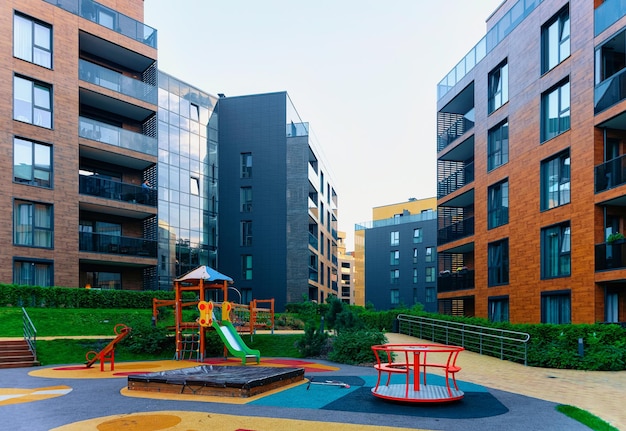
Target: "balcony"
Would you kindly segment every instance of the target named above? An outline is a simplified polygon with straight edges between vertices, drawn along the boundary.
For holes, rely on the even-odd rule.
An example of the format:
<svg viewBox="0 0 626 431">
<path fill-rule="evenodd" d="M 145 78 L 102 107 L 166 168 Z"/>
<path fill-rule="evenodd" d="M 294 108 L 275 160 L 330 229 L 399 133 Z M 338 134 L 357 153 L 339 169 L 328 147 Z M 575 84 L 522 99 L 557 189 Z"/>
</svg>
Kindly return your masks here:
<svg viewBox="0 0 626 431">
<path fill-rule="evenodd" d="M 474 111 L 473 109 L 463 116 L 458 115 L 458 118 L 449 124 L 442 133 L 438 134 L 437 139 L 437 151 L 441 151 L 461 136 L 474 127 L 475 123 L 473 119 Z M 451 117 L 449 113 L 447 117 Z"/>
<path fill-rule="evenodd" d="M 158 148 L 157 139 L 152 137 L 113 126 L 108 124 L 84 117 L 79 117 L 79 136 L 88 139 L 107 144 L 136 151 L 153 156 L 157 156 Z"/>
<path fill-rule="evenodd" d="M 595 193 L 599 193 L 624 184 L 626 183 L 626 156 L 621 156 L 611 160 L 595 167 Z"/>
<path fill-rule="evenodd" d="M 603 81 L 595 87 L 594 94 L 594 113 L 596 114 L 618 103 L 626 98 L 626 68 L 620 72 Z"/>
<path fill-rule="evenodd" d="M 309 233 L 309 245 L 311 245 L 316 251 L 318 248 L 319 242 L 318 237 L 310 232 Z"/>
<path fill-rule="evenodd" d="M 595 37 L 601 33 L 614 23 L 626 15 L 626 0 L 606 0 L 594 10 L 594 23 Z"/>
<path fill-rule="evenodd" d="M 444 244 L 464 238 L 470 236 L 474 234 L 474 217 L 470 217 L 461 221 L 457 222 L 438 230 L 438 234 L 437 239 L 439 245 Z"/>
<path fill-rule="evenodd" d="M 79 236 L 80 252 L 88 252 L 130 256 L 134 257 L 153 258 L 157 258 L 157 241 L 149 240 L 141 238 L 127 237 L 87 232 L 80 232 Z"/>
<path fill-rule="evenodd" d="M 142 23 L 136 20 L 91 0 L 43 0 L 69 12 L 108 28 L 118 33 L 156 49 L 157 47 L 157 30 Z"/>
<path fill-rule="evenodd" d="M 474 163 L 472 162 L 467 164 L 461 169 L 452 174 L 442 181 L 438 182 L 437 189 L 437 198 L 441 198 L 446 196 L 474 181 Z"/>
<path fill-rule="evenodd" d="M 610 244 L 607 243 L 595 244 L 595 271 L 599 271 L 626 268 L 626 243 L 621 240 L 618 244 L 617 242 Z"/>
<path fill-rule="evenodd" d="M 138 203 L 154 207 L 158 206 L 156 194 L 153 190 L 143 190 L 141 186 L 121 182 L 90 175 L 79 175 L 79 193 L 81 194 L 130 203 Z"/>
<path fill-rule="evenodd" d="M 443 271 L 439 276 L 437 282 L 437 291 L 441 293 L 462 290 L 471 289 L 475 288 L 474 279 L 475 274 L 474 270 L 463 270 L 463 271 L 451 273 L 448 271 Z"/>
<path fill-rule="evenodd" d="M 158 91 L 156 86 L 147 84 L 139 80 L 131 78 L 120 73 L 81 59 L 79 62 L 79 76 L 81 80 L 112 90 L 121 94 L 127 95 L 151 104 L 157 105 Z"/>
</svg>

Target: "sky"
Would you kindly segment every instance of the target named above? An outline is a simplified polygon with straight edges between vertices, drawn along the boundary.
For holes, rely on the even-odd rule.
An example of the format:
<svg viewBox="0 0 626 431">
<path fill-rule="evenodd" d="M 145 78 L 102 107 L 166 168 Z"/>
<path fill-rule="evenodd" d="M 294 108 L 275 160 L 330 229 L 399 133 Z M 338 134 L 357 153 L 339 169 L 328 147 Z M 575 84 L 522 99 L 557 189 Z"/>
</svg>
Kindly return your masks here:
<svg viewBox="0 0 626 431">
<path fill-rule="evenodd" d="M 372 220 L 372 208 L 406 201 L 410 198 L 422 199 L 436 196 L 436 89 L 439 82 L 486 33 L 486 20 L 504 0 L 220 0 L 144 0 L 144 23 L 158 30 L 158 63 L 159 69 L 210 94 L 232 96 L 287 91 L 302 120 L 309 123 L 311 131 L 320 147 L 338 196 L 339 230 L 347 233 L 347 249 L 352 251 L 354 224 Z"/>
</svg>

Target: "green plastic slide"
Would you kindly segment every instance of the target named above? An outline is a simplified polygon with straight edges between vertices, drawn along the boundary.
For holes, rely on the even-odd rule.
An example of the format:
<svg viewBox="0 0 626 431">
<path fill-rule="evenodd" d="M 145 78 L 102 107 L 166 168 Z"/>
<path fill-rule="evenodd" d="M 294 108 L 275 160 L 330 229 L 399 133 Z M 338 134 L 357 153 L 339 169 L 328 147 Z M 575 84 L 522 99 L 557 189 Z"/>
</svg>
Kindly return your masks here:
<svg viewBox="0 0 626 431">
<path fill-rule="evenodd" d="M 256 357 L 257 364 L 260 363 L 260 350 L 251 349 L 246 345 L 232 324 L 228 321 L 219 322 L 214 317 L 212 326 L 214 327 L 230 353 L 234 356 L 242 359 L 242 362 L 245 366 L 247 357 Z"/>
</svg>

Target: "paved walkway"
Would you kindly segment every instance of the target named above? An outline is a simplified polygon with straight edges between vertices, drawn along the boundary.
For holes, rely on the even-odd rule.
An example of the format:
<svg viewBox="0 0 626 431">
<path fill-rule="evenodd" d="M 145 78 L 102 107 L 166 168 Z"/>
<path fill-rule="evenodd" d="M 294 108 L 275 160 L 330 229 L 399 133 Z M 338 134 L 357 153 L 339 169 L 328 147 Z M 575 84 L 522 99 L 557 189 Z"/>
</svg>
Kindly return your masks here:
<svg viewBox="0 0 626 431">
<path fill-rule="evenodd" d="M 495 389 L 524 395 L 561 404 L 572 405 L 587 411 L 601 418 L 620 430 L 626 430 L 626 412 L 623 407 L 626 399 L 626 371 L 613 372 L 565 370 L 530 367 L 466 351 L 459 355 L 457 363 L 462 369 L 458 376 L 460 379 Z M 390 343 L 429 342 L 405 335 L 392 333 L 386 334 Z"/>
</svg>

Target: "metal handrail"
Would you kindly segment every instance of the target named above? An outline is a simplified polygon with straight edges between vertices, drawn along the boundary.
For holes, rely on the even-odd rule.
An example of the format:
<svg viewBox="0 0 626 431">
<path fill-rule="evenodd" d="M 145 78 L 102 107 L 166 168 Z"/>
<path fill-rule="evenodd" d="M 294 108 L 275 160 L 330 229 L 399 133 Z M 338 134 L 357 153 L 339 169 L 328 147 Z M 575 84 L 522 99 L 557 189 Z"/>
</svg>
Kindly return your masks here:
<svg viewBox="0 0 626 431">
<path fill-rule="evenodd" d="M 37 361 L 36 346 L 36 341 L 37 331 L 33 323 L 24 307 L 22 307 L 23 321 L 23 330 L 24 338 L 28 345 L 30 350 L 33 355 L 34 361 Z"/>
<path fill-rule="evenodd" d="M 439 343 L 460 345 L 467 350 L 516 362 L 521 362 L 527 366 L 528 344 L 530 337 L 528 333 L 468 324 L 403 314 L 399 314 L 397 318 L 398 322 L 398 332 Z"/>
</svg>

